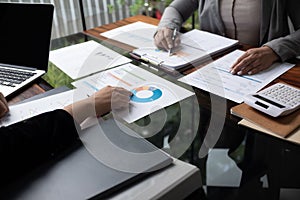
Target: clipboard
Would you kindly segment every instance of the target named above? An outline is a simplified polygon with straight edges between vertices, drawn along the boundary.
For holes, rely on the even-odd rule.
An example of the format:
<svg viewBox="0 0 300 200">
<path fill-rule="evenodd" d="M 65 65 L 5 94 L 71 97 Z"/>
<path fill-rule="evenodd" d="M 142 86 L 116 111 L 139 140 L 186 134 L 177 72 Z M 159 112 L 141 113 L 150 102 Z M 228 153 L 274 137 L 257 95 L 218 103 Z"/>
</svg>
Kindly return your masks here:
<svg viewBox="0 0 300 200">
<path fill-rule="evenodd" d="M 239 41 L 224 37 L 219 35 L 204 31 L 195 29 L 183 34 L 180 34 L 181 44 L 177 47 L 172 49 L 173 53 L 169 56 L 168 52 L 164 50 L 159 49 L 155 47 L 141 47 L 133 50 L 130 54 L 133 58 L 137 59 L 150 64 L 157 67 L 165 69 L 169 71 L 181 71 L 184 69 L 190 68 L 194 66 L 196 67 L 201 64 L 210 60 L 212 60 L 216 57 L 225 54 L 238 48 L 239 46 Z"/>
<path fill-rule="evenodd" d="M 205 52 L 204 50 L 192 47 L 188 45 L 182 44 L 181 45 L 173 50 L 175 52 L 170 56 L 169 57 L 168 52 L 154 47 L 147 47 L 134 49 L 130 54 L 132 57 L 136 59 L 152 65 L 156 67 L 165 69 L 169 71 L 175 71 L 175 70 L 179 71 L 191 67 L 195 64 L 206 61 L 210 59 L 210 55 Z"/>
</svg>

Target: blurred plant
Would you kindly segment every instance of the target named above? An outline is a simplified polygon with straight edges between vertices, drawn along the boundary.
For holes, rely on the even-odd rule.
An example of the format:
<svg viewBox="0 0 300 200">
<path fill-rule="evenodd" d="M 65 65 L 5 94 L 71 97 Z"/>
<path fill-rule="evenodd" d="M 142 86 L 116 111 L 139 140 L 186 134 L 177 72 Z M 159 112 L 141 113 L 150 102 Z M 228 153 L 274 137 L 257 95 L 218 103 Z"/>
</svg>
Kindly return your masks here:
<svg viewBox="0 0 300 200">
<path fill-rule="evenodd" d="M 131 5 L 130 6 L 130 11 L 131 15 L 134 15 L 141 14 L 141 8 L 145 7 L 144 6 L 145 1 L 143 0 L 135 0 L 135 2 Z"/>
<path fill-rule="evenodd" d="M 194 23 L 192 17 L 192 16 L 188 18 L 182 26 L 182 28 L 186 31 L 188 31 L 192 29 L 193 27 L 193 22 L 195 27 L 195 29 L 199 29 L 199 19 L 197 10 L 194 14 Z"/>
<path fill-rule="evenodd" d="M 173 1 L 171 0 L 133 0 L 131 4 L 130 4 L 129 0 L 117 0 L 117 4 L 121 6 L 128 6 L 131 15 L 146 14 L 150 15 L 150 17 L 154 10 L 158 10 L 163 13 L 163 9 Z M 111 13 L 115 11 L 115 7 L 113 4 L 109 4 L 108 7 L 109 13 Z"/>
<path fill-rule="evenodd" d="M 168 6 L 173 0 L 132 0 L 132 1 L 131 5 L 129 0 L 117 0 L 117 4 L 121 6 L 127 6 L 129 9 L 132 16 L 140 14 L 148 15 L 148 16 L 160 18 L 160 17 L 164 10 L 164 8 Z M 193 26 L 192 27 L 193 21 L 191 16 L 183 25 L 184 32 L 185 31 L 191 30 Z M 198 12 L 195 12 L 194 16 L 194 20 L 195 28 L 199 28 Z M 115 8 L 116 9 L 114 5 L 111 4 L 107 6 L 110 13 L 115 12 Z"/>
</svg>

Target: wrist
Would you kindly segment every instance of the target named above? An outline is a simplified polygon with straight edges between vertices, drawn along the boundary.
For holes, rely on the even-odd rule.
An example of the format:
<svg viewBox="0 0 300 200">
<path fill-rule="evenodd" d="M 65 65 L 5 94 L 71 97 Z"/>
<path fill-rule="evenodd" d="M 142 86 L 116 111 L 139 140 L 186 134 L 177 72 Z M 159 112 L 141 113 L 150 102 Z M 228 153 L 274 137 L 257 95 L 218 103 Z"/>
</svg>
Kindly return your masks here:
<svg viewBox="0 0 300 200">
<path fill-rule="evenodd" d="M 75 102 L 65 107 L 64 106 L 64 110 L 68 112 L 73 117 L 76 122 L 80 124 L 81 123 L 87 118 L 91 116 L 96 116 L 95 106 L 93 97 L 89 97 L 85 99 L 80 101 Z"/>
<path fill-rule="evenodd" d="M 277 54 L 271 47 L 267 46 L 263 46 L 262 48 L 264 48 L 269 56 L 272 62 L 272 63 L 276 62 L 280 60 L 280 58 Z"/>
</svg>

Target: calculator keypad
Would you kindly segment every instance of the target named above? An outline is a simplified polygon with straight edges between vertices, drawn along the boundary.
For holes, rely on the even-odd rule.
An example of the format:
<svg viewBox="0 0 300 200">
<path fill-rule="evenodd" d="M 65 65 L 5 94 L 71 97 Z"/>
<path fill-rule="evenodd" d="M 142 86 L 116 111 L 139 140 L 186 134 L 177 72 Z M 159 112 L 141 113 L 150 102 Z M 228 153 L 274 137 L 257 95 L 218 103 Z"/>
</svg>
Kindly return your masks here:
<svg viewBox="0 0 300 200">
<path fill-rule="evenodd" d="M 281 104 L 287 107 L 292 107 L 290 108 L 296 107 L 300 105 L 300 89 L 295 88 L 288 85 L 282 84 L 276 84 L 258 93 L 262 96 L 269 99 Z"/>
</svg>

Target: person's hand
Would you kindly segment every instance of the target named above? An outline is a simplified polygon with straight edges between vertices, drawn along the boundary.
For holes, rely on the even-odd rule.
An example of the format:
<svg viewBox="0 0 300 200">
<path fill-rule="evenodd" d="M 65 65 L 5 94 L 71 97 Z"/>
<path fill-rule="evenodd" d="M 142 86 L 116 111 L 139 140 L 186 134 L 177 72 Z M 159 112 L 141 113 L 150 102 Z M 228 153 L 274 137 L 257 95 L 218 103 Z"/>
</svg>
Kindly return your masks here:
<svg viewBox="0 0 300 200">
<path fill-rule="evenodd" d="M 172 39 L 174 30 L 165 27 L 158 30 L 154 37 L 154 42 L 157 47 L 161 49 L 168 50 L 179 45 L 180 43 L 180 38 L 177 33 L 177 35 L 174 41 Z"/>
<path fill-rule="evenodd" d="M 120 87 L 115 87 L 107 86 L 98 91 L 91 96 L 87 98 L 64 107 L 64 110 L 71 114 L 73 117 L 79 124 L 89 117 L 101 116 L 110 112 L 113 108 L 113 110 L 125 108 L 129 106 L 130 97 L 132 94 L 131 92 Z"/>
<path fill-rule="evenodd" d="M 132 94 L 131 92 L 120 87 L 114 87 L 108 86 L 100 90 L 90 97 L 91 99 L 92 97 L 95 103 L 95 108 L 97 116 L 100 116 L 109 112 L 112 110 L 116 110 L 126 108 L 128 108 L 130 99 L 130 97 Z"/>
<path fill-rule="evenodd" d="M 5 98 L 1 92 L 0 93 L 0 118 L 4 116 L 9 110 L 8 104 Z"/>
<path fill-rule="evenodd" d="M 271 48 L 267 46 L 262 46 L 264 47 L 257 48 L 253 48 L 246 51 L 235 63 L 231 68 L 231 72 L 232 74 L 243 75 L 248 74 L 250 75 L 255 74 L 263 70 L 268 68 L 275 62 L 279 60 L 278 56 Z"/>
</svg>

